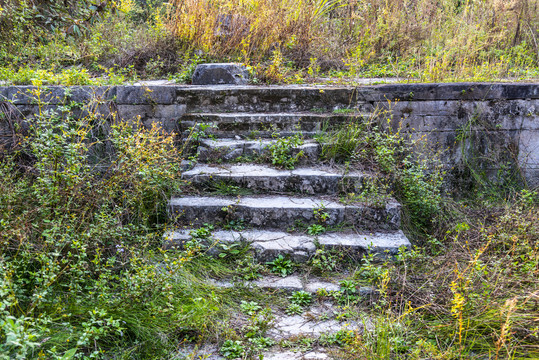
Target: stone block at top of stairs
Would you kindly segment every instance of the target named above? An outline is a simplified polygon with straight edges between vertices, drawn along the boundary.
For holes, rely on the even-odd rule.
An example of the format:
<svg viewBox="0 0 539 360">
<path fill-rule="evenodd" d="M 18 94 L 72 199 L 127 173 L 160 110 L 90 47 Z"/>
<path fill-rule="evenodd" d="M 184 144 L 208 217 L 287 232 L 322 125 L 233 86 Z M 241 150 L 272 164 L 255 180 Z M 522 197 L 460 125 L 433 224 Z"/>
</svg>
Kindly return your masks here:
<svg viewBox="0 0 539 360">
<path fill-rule="evenodd" d="M 346 223 L 365 230 L 397 230 L 400 226 L 400 204 L 392 199 L 383 207 L 373 207 L 366 204 L 346 205 L 337 202 L 315 198 L 307 198 L 287 196 L 248 196 L 238 199 L 234 197 L 209 197 L 187 196 L 186 197 L 172 198 L 169 202 L 168 207 L 170 215 L 174 217 L 178 224 L 189 225 L 200 225 L 206 223 L 215 223 L 233 220 L 242 220 L 247 225 L 258 227 L 284 229 L 296 225 L 298 220 L 308 225 L 318 222 L 312 211 L 317 208 L 322 208 L 329 216 L 324 225 L 328 226 Z"/>
<path fill-rule="evenodd" d="M 312 168 L 297 168 L 292 170 L 276 169 L 268 166 L 253 164 L 242 164 L 236 165 L 230 164 L 216 165 L 198 164 L 191 170 L 182 173 L 183 178 L 200 187 L 211 187 L 212 182 L 219 182 L 232 183 L 243 188 L 251 189 L 257 192 L 295 192 L 307 194 L 336 194 L 340 192 L 352 192 L 359 193 L 366 178 L 372 175 L 360 172 L 347 172 L 336 170 L 324 170 Z"/>
<path fill-rule="evenodd" d="M 199 64 L 196 68 L 192 78 L 192 84 L 197 85 L 247 85 L 249 78 L 249 73 L 245 66 L 235 63 L 214 63 L 212 64 Z"/>
</svg>

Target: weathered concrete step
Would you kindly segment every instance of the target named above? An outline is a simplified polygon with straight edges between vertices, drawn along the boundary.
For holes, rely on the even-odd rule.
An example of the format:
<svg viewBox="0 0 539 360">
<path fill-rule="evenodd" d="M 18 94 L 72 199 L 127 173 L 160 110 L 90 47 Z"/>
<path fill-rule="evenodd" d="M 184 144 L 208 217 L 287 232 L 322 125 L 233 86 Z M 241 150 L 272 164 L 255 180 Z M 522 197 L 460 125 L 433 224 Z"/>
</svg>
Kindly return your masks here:
<svg viewBox="0 0 539 360">
<path fill-rule="evenodd" d="M 186 112 L 189 113 L 197 111 L 208 112 L 287 112 L 309 111 L 313 110 L 329 112 L 340 109 L 358 109 L 362 111 L 371 111 L 373 107 L 371 103 L 372 99 L 365 100 L 364 92 L 359 92 L 349 87 L 322 87 L 306 85 L 294 86 L 285 86 L 180 86 L 175 88 L 176 102 L 187 105 Z M 384 99 L 383 95 L 378 95 L 379 99 Z"/>
<path fill-rule="evenodd" d="M 243 140 L 233 139 L 203 139 L 198 149 L 198 159 L 201 161 L 212 161 L 221 160 L 228 161 L 233 160 L 241 156 L 258 156 L 269 150 L 270 147 L 279 141 L 275 139 Z M 321 149 L 320 145 L 315 140 L 304 140 L 303 144 L 296 147 L 291 147 L 291 155 L 294 156 L 301 151 L 305 155 L 301 157 L 300 162 L 312 162 L 318 159 Z"/>
<path fill-rule="evenodd" d="M 316 242 L 327 250 L 336 249 L 346 251 L 351 257 L 359 259 L 365 254 L 372 254 L 382 257 L 396 255 L 401 247 L 408 248 L 412 245 L 401 230 L 393 231 L 367 233 L 343 232 L 321 234 L 315 237 L 304 234 L 295 235 L 280 231 L 264 230 L 248 230 L 239 232 L 233 231 L 220 230 L 214 232 L 209 240 L 207 240 L 208 245 L 219 243 L 229 244 L 234 243 L 248 243 L 254 251 L 255 258 L 261 262 L 271 261 L 280 255 L 286 255 L 296 262 L 306 262 L 313 256 L 317 249 Z M 165 237 L 166 246 L 181 246 L 192 239 L 191 233 L 192 229 L 183 229 L 167 233 Z M 309 291 L 315 292 L 316 288 L 311 287 Z"/>
<path fill-rule="evenodd" d="M 216 165 L 198 164 L 193 169 L 182 174 L 183 178 L 198 186 L 209 187 L 216 182 L 231 184 L 244 188 L 251 189 L 257 192 L 294 192 L 308 194 L 331 194 L 355 192 L 360 192 L 365 180 L 372 177 L 372 175 L 360 172 L 328 171 L 311 168 L 297 168 L 293 170 L 280 170 L 267 166 L 251 164 L 231 165 L 233 164 Z"/>
<path fill-rule="evenodd" d="M 322 132 L 320 131 L 294 131 L 296 130 L 273 132 L 275 131 L 261 131 L 241 132 L 238 134 L 234 131 L 228 131 L 226 132 L 209 130 L 205 130 L 204 133 L 207 134 L 207 138 L 218 139 L 229 139 L 233 138 L 237 140 L 249 140 L 256 141 L 262 139 L 273 139 L 294 136 L 299 133 L 303 139 L 313 139 Z M 190 130 L 184 130 L 182 133 L 183 138 L 186 139 L 195 134 Z"/>
<path fill-rule="evenodd" d="M 333 128 L 338 125 L 352 121 L 359 118 L 367 117 L 371 114 L 352 111 L 351 112 L 341 113 L 315 113 L 309 112 L 287 113 L 193 113 L 182 116 L 181 121 L 181 126 L 182 130 L 187 131 L 204 123 L 207 132 L 212 134 L 217 137 L 230 136 L 241 134 L 258 137 L 271 136 L 274 132 L 283 133 L 291 133 L 299 131 L 305 134 L 314 134 L 328 128 Z"/>
<path fill-rule="evenodd" d="M 301 222 L 307 225 L 317 223 L 317 219 L 314 213 L 314 209 L 319 209 L 328 215 L 324 224 L 328 226 L 346 223 L 354 226 L 359 229 L 398 230 L 400 226 L 400 217 L 401 205 L 392 199 L 383 207 L 377 208 L 362 204 L 354 205 L 344 205 L 334 201 L 296 197 L 276 196 L 252 196 L 240 198 L 220 197 L 204 197 L 188 196 L 186 197 L 172 198 L 169 202 L 168 206 L 170 214 L 178 224 L 189 224 L 200 225 L 206 223 L 212 223 L 242 220 L 245 224 L 258 227 L 286 229 Z"/>
</svg>

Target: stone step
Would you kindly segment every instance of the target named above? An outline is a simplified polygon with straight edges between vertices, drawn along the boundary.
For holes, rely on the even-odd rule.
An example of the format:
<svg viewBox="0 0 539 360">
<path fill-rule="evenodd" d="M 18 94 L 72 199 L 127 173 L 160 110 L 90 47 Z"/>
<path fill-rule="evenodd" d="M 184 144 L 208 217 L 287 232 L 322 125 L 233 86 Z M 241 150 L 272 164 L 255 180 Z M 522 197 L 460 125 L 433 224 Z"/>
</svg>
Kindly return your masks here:
<svg viewBox="0 0 539 360">
<path fill-rule="evenodd" d="M 320 112 L 331 112 L 342 109 L 355 109 L 359 111 L 370 112 L 373 108 L 372 104 L 374 97 L 365 99 L 366 90 L 361 92 L 351 90 L 349 87 L 321 87 L 313 85 L 259 86 L 228 86 L 224 85 L 212 86 L 179 86 L 175 88 L 175 102 L 186 105 L 186 113 L 198 112 L 211 113 L 234 112 L 309 112 L 313 110 Z M 375 98 L 384 99 L 382 95 L 376 93 Z"/>
<path fill-rule="evenodd" d="M 169 202 L 168 207 L 170 214 L 175 220 L 177 224 L 188 225 L 200 225 L 206 223 L 223 223 L 241 220 L 247 226 L 282 229 L 286 229 L 295 225 L 300 222 L 306 225 L 318 223 L 313 210 L 318 209 L 329 216 L 323 225 L 330 226 L 348 224 L 362 230 L 398 230 L 400 226 L 400 215 L 401 205 L 392 199 L 383 207 L 377 208 L 364 204 L 346 205 L 330 200 L 281 196 L 249 196 L 240 198 L 222 197 L 207 197 L 188 196 L 173 198 Z"/>
<path fill-rule="evenodd" d="M 235 135 L 242 135 L 253 138 L 264 137 L 271 137 L 274 133 L 278 133 L 282 136 L 292 134 L 299 131 L 305 136 L 312 135 L 324 130 L 335 128 L 335 126 L 352 121 L 359 118 L 367 117 L 371 114 L 365 113 L 361 113 L 351 110 L 351 112 L 341 113 L 317 113 L 309 112 L 287 113 L 197 113 L 185 114 L 181 119 L 181 128 L 186 135 L 193 129 L 200 129 L 200 125 L 204 124 L 204 133 L 211 134 L 216 137 L 232 137 Z"/>
<path fill-rule="evenodd" d="M 364 254 L 372 254 L 380 258 L 396 255 L 401 247 L 408 248 L 412 245 L 401 230 L 369 233 L 370 232 L 336 232 L 320 234 L 315 237 L 304 234 L 292 234 L 280 231 L 264 230 L 248 230 L 242 231 L 218 230 L 206 241 L 207 245 L 242 243 L 250 244 L 256 259 L 261 262 L 271 261 L 280 255 L 284 255 L 299 263 L 308 261 L 317 250 L 317 243 L 327 250 L 336 249 L 343 251 L 353 258 L 361 259 Z M 181 247 L 186 242 L 192 240 L 191 229 L 182 229 L 165 234 L 165 247 Z M 215 254 L 219 252 L 218 245 L 209 252 Z M 312 286 L 308 290 L 314 292 L 318 289 Z"/>
<path fill-rule="evenodd" d="M 220 160 L 223 161 L 230 161 L 242 156 L 257 156 L 261 155 L 269 150 L 268 148 L 278 142 L 278 139 L 264 139 L 254 140 L 232 139 L 202 139 L 198 148 L 198 157 L 199 161 L 211 162 Z M 301 151 L 305 154 L 300 158 L 300 162 L 314 162 L 319 158 L 321 147 L 315 140 L 304 140 L 303 144 L 299 146 L 291 148 L 291 155 L 294 156 Z"/>
<path fill-rule="evenodd" d="M 253 190 L 258 193 L 263 192 L 272 193 L 293 192 L 313 195 L 318 194 L 359 193 L 366 180 L 372 178 L 372 175 L 359 172 L 347 172 L 335 170 L 320 170 L 313 168 L 297 168 L 293 170 L 280 170 L 268 166 L 252 164 L 246 164 L 234 165 L 230 164 L 216 165 L 198 164 L 193 169 L 182 174 L 183 178 L 199 187 L 208 188 L 215 187 L 216 183 L 230 184 L 244 188 Z"/>
</svg>

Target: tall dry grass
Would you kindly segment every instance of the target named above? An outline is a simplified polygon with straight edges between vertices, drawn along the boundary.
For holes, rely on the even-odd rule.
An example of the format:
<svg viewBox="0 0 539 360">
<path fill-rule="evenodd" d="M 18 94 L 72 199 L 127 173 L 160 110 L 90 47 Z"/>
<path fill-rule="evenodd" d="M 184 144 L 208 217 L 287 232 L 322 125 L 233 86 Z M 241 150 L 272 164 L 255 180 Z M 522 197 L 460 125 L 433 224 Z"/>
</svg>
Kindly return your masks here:
<svg viewBox="0 0 539 360">
<path fill-rule="evenodd" d="M 435 80 L 450 69 L 457 72 L 465 72 L 468 67 L 476 69 L 487 64 L 496 66 L 493 75 L 503 76 L 513 67 L 526 68 L 538 65 L 539 43 L 539 0 L 301 0 L 173 0 L 169 8 L 166 28 L 179 40 L 193 49 L 198 49 L 217 58 L 227 57 L 255 63 L 269 58 L 276 49 L 288 60 L 295 61 L 297 65 L 306 66 L 313 56 L 321 61 L 322 67 L 344 67 L 345 62 L 352 68 L 360 69 L 370 64 L 405 61 L 408 69 L 419 69 L 427 79 Z"/>
</svg>

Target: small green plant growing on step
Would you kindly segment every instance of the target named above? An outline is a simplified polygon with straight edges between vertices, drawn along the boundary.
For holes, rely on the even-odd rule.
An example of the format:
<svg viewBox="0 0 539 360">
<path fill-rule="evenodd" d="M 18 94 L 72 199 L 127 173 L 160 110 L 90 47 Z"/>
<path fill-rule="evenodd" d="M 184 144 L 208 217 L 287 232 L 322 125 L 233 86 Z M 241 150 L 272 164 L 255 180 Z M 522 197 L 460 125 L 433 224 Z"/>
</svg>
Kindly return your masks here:
<svg viewBox="0 0 539 360">
<path fill-rule="evenodd" d="M 338 255 L 330 251 L 326 251 L 325 249 L 321 248 L 322 249 L 317 249 L 315 253 L 311 259 L 309 263 L 312 268 L 316 271 L 322 273 L 328 271 L 336 271 L 339 261 Z"/>
<path fill-rule="evenodd" d="M 303 145 L 303 140 L 300 134 L 296 134 L 290 137 L 278 138 L 275 143 L 269 146 L 268 150 L 270 154 L 270 159 L 273 165 L 284 168 L 289 169 L 294 169 L 295 165 L 299 162 L 300 158 L 304 156 L 304 152 L 300 151 L 295 155 L 293 155 L 293 148 Z M 279 135 L 274 135 L 275 138 Z"/>
<path fill-rule="evenodd" d="M 260 350 L 265 349 L 271 347 L 275 345 L 275 341 L 268 337 L 259 336 L 261 337 L 248 338 L 249 342 L 257 349 Z"/>
<path fill-rule="evenodd" d="M 252 257 L 248 256 L 244 256 L 234 261 L 240 277 L 244 280 L 255 280 L 261 277 L 260 273 L 263 269 L 263 265 L 255 261 Z"/>
<path fill-rule="evenodd" d="M 342 203 L 348 204 L 356 202 L 366 203 L 371 206 L 378 208 L 384 208 L 390 199 L 390 195 L 389 186 L 386 182 L 379 178 L 368 178 L 363 182 L 362 187 L 360 193 L 349 193 L 345 196 L 340 199 Z"/>
<path fill-rule="evenodd" d="M 333 110 L 333 113 L 336 114 L 351 114 L 356 112 L 356 109 L 350 109 L 344 108 L 342 109 L 337 109 Z"/>
<path fill-rule="evenodd" d="M 364 255 L 362 260 L 362 264 L 358 271 L 357 270 L 353 277 L 366 280 L 371 283 L 375 283 L 379 281 L 384 275 L 389 271 L 382 266 L 379 266 L 374 263 L 374 254 L 368 254 L 368 255 Z"/>
<path fill-rule="evenodd" d="M 218 256 L 221 258 L 231 258 L 235 257 L 241 253 L 242 251 L 242 244 L 238 243 L 227 244 L 225 243 L 220 243 L 216 246 L 223 252 L 220 252 Z"/>
<path fill-rule="evenodd" d="M 239 219 L 235 220 L 230 220 L 223 224 L 223 229 L 228 230 L 241 231 L 245 229 L 246 228 L 245 221 L 242 219 Z"/>
<path fill-rule="evenodd" d="M 217 182 L 211 186 L 215 189 L 214 192 L 219 195 L 237 195 L 239 194 L 241 189 L 239 186 L 227 183 L 228 182 L 220 181 L 222 182 Z"/>
<path fill-rule="evenodd" d="M 264 336 L 264 335 L 270 326 L 274 318 L 274 316 L 270 308 L 264 308 L 251 316 L 247 325 L 243 327 L 242 332 L 243 330 L 245 338 L 252 338 Z"/>
<path fill-rule="evenodd" d="M 321 205 L 313 210 L 313 214 L 315 219 L 316 219 L 319 224 L 323 224 L 326 223 L 330 216 L 326 209 L 325 205 L 321 204 Z"/>
<path fill-rule="evenodd" d="M 192 141 L 198 142 L 202 139 L 207 138 L 213 139 L 213 135 L 208 131 L 215 128 L 217 128 L 217 126 L 211 123 L 198 123 L 193 126 L 188 128 L 188 138 Z"/>
<path fill-rule="evenodd" d="M 286 308 L 285 313 L 288 315 L 299 315 L 303 313 L 303 307 L 297 304 L 293 303 Z"/>
<path fill-rule="evenodd" d="M 303 291 L 297 291 L 292 294 L 289 298 L 289 299 L 292 304 L 296 304 L 300 306 L 305 307 L 310 305 L 312 301 L 312 294 L 302 290 Z"/>
<path fill-rule="evenodd" d="M 226 358 L 229 359 L 234 359 L 242 357 L 245 352 L 245 348 L 240 341 L 226 340 L 222 345 L 220 349 L 220 353 Z"/>
<path fill-rule="evenodd" d="M 270 262 L 265 263 L 270 266 L 270 271 L 273 273 L 277 274 L 282 277 L 285 277 L 293 273 L 294 269 L 294 268 L 293 264 L 291 260 L 286 258 L 281 254 L 277 258 Z"/>
<path fill-rule="evenodd" d="M 353 295 L 357 293 L 357 283 L 353 280 L 343 280 L 341 281 L 340 282 L 340 291 L 344 294 L 349 295 Z"/>
<path fill-rule="evenodd" d="M 207 239 L 210 237 L 214 229 L 214 227 L 212 224 L 204 223 L 202 227 L 190 231 L 190 236 L 196 239 L 202 240 Z"/>
<path fill-rule="evenodd" d="M 333 345 L 344 346 L 351 342 L 354 339 L 355 335 L 354 331 L 346 329 L 342 329 L 334 333 L 325 333 L 320 335 L 319 341 L 320 345 L 325 346 L 331 346 Z"/>
<path fill-rule="evenodd" d="M 248 302 L 246 301 L 242 301 L 240 305 L 241 310 L 246 314 L 249 315 L 253 315 L 257 313 L 258 311 L 262 309 L 262 308 L 257 302 L 253 301 Z"/>
<path fill-rule="evenodd" d="M 312 236 L 315 236 L 323 233 L 327 230 L 326 229 L 323 225 L 317 224 L 311 224 L 307 229 L 307 233 Z"/>
</svg>

